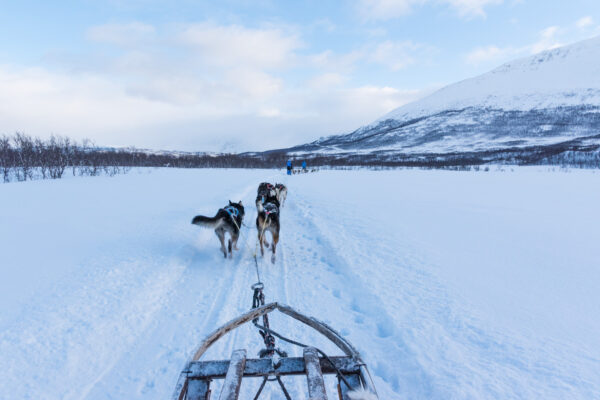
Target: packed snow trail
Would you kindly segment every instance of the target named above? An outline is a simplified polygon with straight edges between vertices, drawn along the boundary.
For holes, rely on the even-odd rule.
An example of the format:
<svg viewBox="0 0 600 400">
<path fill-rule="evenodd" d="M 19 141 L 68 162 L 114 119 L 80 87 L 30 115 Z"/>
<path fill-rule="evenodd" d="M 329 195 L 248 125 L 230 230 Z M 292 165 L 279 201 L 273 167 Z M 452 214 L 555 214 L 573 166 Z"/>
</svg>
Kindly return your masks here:
<svg viewBox="0 0 600 400">
<path fill-rule="evenodd" d="M 281 238 L 276 263 L 258 256 L 267 301 L 284 302 L 333 326 L 358 347 L 370 368 L 381 399 L 492 398 L 600 398 L 599 320 L 591 317 L 600 306 L 600 275 L 592 256 L 596 248 L 594 227 L 583 219 L 599 218 L 595 205 L 600 198 L 599 174 L 581 170 L 568 174 L 518 168 L 515 172 L 463 173 L 436 171 L 331 171 L 288 177 L 277 171 L 211 170 L 160 170 L 110 178 L 83 178 L 2 185 L 0 216 L 6 223 L 0 231 L 4 276 L 0 320 L 0 398 L 92 399 L 169 398 L 182 367 L 207 333 L 250 308 L 256 274 L 252 257 L 256 242 L 254 199 L 258 182 L 286 182 L 290 192 L 281 213 Z M 223 260 L 214 231 L 189 224 L 195 214 L 212 215 L 229 200 L 242 200 L 247 210 L 240 241 L 232 259 Z M 251 358 L 264 346 L 254 326 L 246 326 L 222 338 L 203 359 L 227 359 L 235 348 L 246 348 Z M 274 330 L 337 355 L 337 350 L 315 332 L 275 313 L 270 322 Z M 290 378 L 285 381 L 294 399 L 305 398 L 306 380 Z M 253 394 L 260 383 L 259 379 L 244 381 L 242 391 Z M 264 398 L 282 398 L 277 385 L 267 385 Z M 301 356 L 301 349 L 276 341 L 290 355 Z M 326 381 L 332 399 L 335 381 Z M 42 248 L 42 255 L 28 249 Z"/>
</svg>

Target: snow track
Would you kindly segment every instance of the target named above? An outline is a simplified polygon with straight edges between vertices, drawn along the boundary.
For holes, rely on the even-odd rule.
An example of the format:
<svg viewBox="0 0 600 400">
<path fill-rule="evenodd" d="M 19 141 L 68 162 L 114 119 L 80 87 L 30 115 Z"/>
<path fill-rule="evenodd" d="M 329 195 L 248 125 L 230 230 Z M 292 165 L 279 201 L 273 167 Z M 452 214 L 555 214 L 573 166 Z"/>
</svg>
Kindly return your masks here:
<svg viewBox="0 0 600 400">
<path fill-rule="evenodd" d="M 135 172 L 127 176 L 4 185 L 0 217 L 13 229 L 0 231 L 4 263 L 0 320 L 0 399 L 88 399 L 169 398 L 182 367 L 206 334 L 250 308 L 256 275 L 253 258 L 256 242 L 254 198 L 259 181 L 287 183 L 290 195 L 281 211 L 281 237 L 275 264 L 259 256 L 260 275 L 265 285 L 266 300 L 288 304 L 331 325 L 358 347 L 370 368 L 381 399 L 494 398 L 600 398 L 598 320 L 588 318 L 600 305 L 596 290 L 600 276 L 590 255 L 596 245 L 582 216 L 597 215 L 597 174 L 581 172 L 574 175 L 523 170 L 514 173 L 479 174 L 411 171 L 371 172 L 324 172 L 290 177 L 271 171 L 216 170 Z M 238 247 L 231 260 L 222 258 L 214 232 L 188 223 L 195 214 L 211 215 L 228 200 L 242 200 L 247 210 Z M 228 358 L 233 350 L 246 347 L 251 358 L 263 347 L 262 339 L 250 324 L 227 335 L 204 355 L 205 360 Z M 291 338 L 314 345 L 335 356 L 340 351 L 315 332 L 290 319 L 273 314 L 271 328 Z M 295 400 L 306 398 L 304 378 L 283 379 Z M 268 384 L 263 398 L 282 399 L 278 386 Z M 302 350 L 278 340 L 276 344 L 293 356 L 300 356 Z M 247 380 L 241 391 L 254 394 L 261 380 Z M 548 220 L 546 210 L 569 209 L 568 214 Z M 515 201 L 504 193 L 524 193 L 525 186 L 530 194 Z M 334 397 L 334 378 L 325 380 L 330 399 Z M 559 196 L 551 189 L 560 184 L 569 195 Z M 486 188 L 490 197 L 474 194 L 473 187 Z M 34 203 L 31 198 L 46 198 L 47 204 Z M 564 228 L 561 232 L 551 229 L 558 224 Z M 5 211 L 19 208 L 20 214 Z"/>
</svg>

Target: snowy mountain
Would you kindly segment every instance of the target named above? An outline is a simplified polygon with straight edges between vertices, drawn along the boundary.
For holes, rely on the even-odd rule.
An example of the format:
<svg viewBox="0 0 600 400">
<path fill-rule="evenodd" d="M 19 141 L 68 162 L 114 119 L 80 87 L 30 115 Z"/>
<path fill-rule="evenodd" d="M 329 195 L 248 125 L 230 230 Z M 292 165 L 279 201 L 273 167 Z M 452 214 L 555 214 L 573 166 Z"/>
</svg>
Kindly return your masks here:
<svg viewBox="0 0 600 400">
<path fill-rule="evenodd" d="M 348 134 L 333 136 L 290 149 L 294 153 L 344 154 L 417 155 L 514 150 L 559 144 L 600 134 L 600 37 L 598 37 L 507 63 L 485 74 L 447 86 L 425 98 L 396 109 L 372 123 Z M 595 146 L 600 144 L 600 140 L 596 138 L 591 140 Z"/>
</svg>

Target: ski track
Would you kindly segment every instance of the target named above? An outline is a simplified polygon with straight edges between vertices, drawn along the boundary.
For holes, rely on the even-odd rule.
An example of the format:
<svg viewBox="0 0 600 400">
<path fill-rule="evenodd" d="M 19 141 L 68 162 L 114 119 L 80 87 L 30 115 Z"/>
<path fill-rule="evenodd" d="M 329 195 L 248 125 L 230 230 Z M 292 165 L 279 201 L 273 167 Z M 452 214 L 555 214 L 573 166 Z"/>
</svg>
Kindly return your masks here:
<svg viewBox="0 0 600 400">
<path fill-rule="evenodd" d="M 231 259 L 224 260 L 215 244 L 214 233 L 210 230 L 200 231 L 201 238 L 208 254 L 198 252 L 193 247 L 185 246 L 172 257 L 176 260 L 182 260 L 186 271 L 173 289 L 166 308 L 159 316 L 176 316 L 170 320 L 157 320 L 146 333 L 147 338 L 129 352 L 137 354 L 115 370 L 105 384 L 97 385 L 92 395 L 84 398 L 106 398 L 108 393 L 115 393 L 113 398 L 155 396 L 157 392 L 162 393 L 162 398 L 170 396 L 177 378 L 186 361 L 207 334 L 249 307 L 249 301 L 242 306 L 242 296 L 236 296 L 248 290 L 247 284 L 250 280 L 250 271 L 247 267 L 247 259 L 251 256 L 246 245 L 248 241 L 247 228 L 242 226 L 243 235 L 238 244 L 239 252 L 235 252 Z M 231 354 L 239 333 L 234 331 L 215 346 L 215 350 L 219 350 L 225 354 Z M 253 212 L 248 206 L 256 185 L 249 185 L 239 195 L 246 205 L 246 217 Z M 113 385 L 115 381 L 122 380 L 121 376 L 125 376 L 124 388 L 129 391 L 115 392 Z M 140 368 L 140 361 L 146 358 L 150 358 L 145 365 L 155 365 L 155 368 L 130 374 Z M 161 345 L 157 339 L 166 328 L 170 335 L 162 340 L 166 345 Z M 161 349 L 157 354 L 153 355 L 158 344 Z M 220 389 L 219 385 L 213 385 L 216 392 Z M 135 392 L 129 393 L 131 387 L 136 388 Z M 134 385 L 126 384 L 133 381 Z"/>
</svg>

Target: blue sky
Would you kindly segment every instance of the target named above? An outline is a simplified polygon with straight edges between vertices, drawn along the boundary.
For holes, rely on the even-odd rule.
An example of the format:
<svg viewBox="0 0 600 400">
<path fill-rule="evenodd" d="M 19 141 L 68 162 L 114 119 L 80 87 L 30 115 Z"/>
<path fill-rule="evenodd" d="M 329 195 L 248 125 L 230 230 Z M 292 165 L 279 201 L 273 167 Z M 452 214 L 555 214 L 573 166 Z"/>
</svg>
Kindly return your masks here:
<svg viewBox="0 0 600 400">
<path fill-rule="evenodd" d="M 600 1 L 461 0 L 377 0 L 317 1 L 223 0 L 219 1 L 95 0 L 49 2 L 25 1 L 0 1 L 0 134 L 18 131 L 42 137 L 54 134 L 93 139 L 97 144 L 196 151 L 257 150 L 294 145 L 328 135 L 351 131 L 406 103 L 426 95 L 447 84 L 483 73 L 509 60 L 600 34 Z"/>
</svg>

